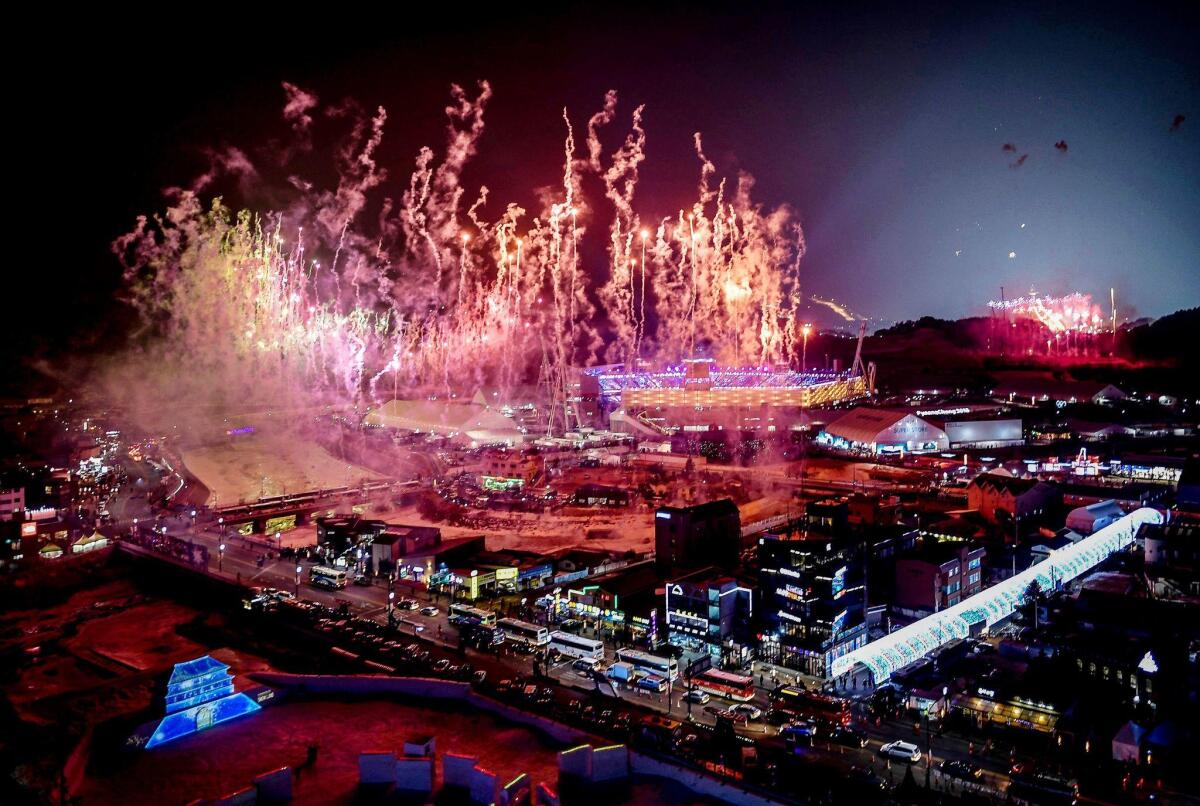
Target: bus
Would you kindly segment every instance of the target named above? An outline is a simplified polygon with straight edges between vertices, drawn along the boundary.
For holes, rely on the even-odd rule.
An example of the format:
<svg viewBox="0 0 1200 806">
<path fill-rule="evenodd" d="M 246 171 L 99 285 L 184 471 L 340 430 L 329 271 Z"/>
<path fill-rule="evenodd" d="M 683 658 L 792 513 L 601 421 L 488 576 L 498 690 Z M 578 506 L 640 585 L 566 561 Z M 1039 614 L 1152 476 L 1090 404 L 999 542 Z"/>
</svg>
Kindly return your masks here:
<svg viewBox="0 0 1200 806">
<path fill-rule="evenodd" d="M 560 631 L 556 631 L 549 634 L 549 647 L 567 656 L 601 661 L 604 657 L 604 646 L 601 641 L 589 639 Z"/>
<path fill-rule="evenodd" d="M 754 681 L 752 676 L 740 675 L 713 669 L 709 669 L 693 677 L 691 682 L 692 687 L 716 696 L 740 702 L 747 702 L 753 700 L 755 693 Z"/>
<path fill-rule="evenodd" d="M 510 641 L 527 644 L 537 647 L 545 646 L 550 640 L 548 628 L 511 618 L 504 618 L 497 621 L 497 626 L 502 629 Z"/>
<path fill-rule="evenodd" d="M 1063 804 L 1067 806 L 1074 806 L 1078 800 L 1078 785 L 1073 781 L 1069 781 L 1045 774 L 1013 774 L 1008 791 L 1009 798 L 1014 801 L 1032 804 Z"/>
<path fill-rule="evenodd" d="M 812 692 L 798 686 L 784 686 L 777 690 L 773 696 L 771 702 L 773 712 L 788 719 L 801 720 L 812 720 L 829 725 L 839 725 L 843 727 L 849 727 L 851 723 L 851 714 L 848 701 L 838 698 Z"/>
<path fill-rule="evenodd" d="M 489 651 L 504 643 L 506 636 L 505 632 L 500 628 L 471 622 L 461 623 L 458 629 L 461 642 L 465 645 L 481 651 Z"/>
<path fill-rule="evenodd" d="M 616 654 L 618 660 L 629 663 L 639 670 L 648 673 L 675 680 L 678 676 L 678 664 L 674 658 L 656 656 L 644 652 L 628 649 L 619 649 Z"/>
<path fill-rule="evenodd" d="M 345 571 L 333 568 L 322 566 L 313 566 L 310 572 L 310 581 L 312 585 L 332 590 L 336 590 L 345 588 L 347 583 L 347 576 Z"/>
<path fill-rule="evenodd" d="M 481 624 L 485 626 L 496 626 L 497 619 L 494 612 L 459 603 L 453 603 L 449 605 L 448 618 L 449 623 L 456 625 L 461 624 Z"/>
</svg>

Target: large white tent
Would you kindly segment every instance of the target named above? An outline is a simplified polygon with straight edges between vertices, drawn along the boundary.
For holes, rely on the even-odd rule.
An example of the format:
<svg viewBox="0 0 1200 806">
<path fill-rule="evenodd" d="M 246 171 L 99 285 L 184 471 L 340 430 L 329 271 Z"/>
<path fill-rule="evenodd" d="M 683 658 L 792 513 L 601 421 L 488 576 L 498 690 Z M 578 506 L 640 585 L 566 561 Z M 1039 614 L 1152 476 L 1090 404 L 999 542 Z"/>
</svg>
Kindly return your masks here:
<svg viewBox="0 0 1200 806">
<path fill-rule="evenodd" d="M 439 400 L 413 400 L 395 399 L 367 413 L 364 422 L 368 426 L 438 435 L 479 445 L 500 443 L 515 444 L 525 439 L 523 433 L 513 418 L 475 401 Z"/>
</svg>

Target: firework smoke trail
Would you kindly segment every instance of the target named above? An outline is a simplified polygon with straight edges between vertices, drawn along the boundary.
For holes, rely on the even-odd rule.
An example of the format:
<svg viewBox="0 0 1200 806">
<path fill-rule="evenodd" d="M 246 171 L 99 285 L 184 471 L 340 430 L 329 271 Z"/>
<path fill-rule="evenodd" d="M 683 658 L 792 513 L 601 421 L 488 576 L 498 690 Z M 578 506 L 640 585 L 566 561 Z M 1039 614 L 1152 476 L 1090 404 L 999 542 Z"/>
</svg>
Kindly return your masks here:
<svg viewBox="0 0 1200 806">
<path fill-rule="evenodd" d="M 607 353 L 608 360 L 623 362 L 632 360 L 636 353 L 638 319 L 635 307 L 635 277 L 631 247 L 641 222 L 631 207 L 638 179 L 638 167 L 645 158 L 644 152 L 646 136 L 641 124 L 644 106 L 638 106 L 633 112 L 631 130 L 623 144 L 612 156 L 607 170 L 602 165 L 598 129 L 613 120 L 618 94 L 610 91 L 606 96 L 604 110 L 589 121 L 588 143 L 591 169 L 602 176 L 606 197 L 616 211 L 610 229 L 609 258 L 609 279 L 597 292 L 606 310 L 613 333 Z"/>
<path fill-rule="evenodd" d="M 249 211 L 235 213 L 216 200 L 205 207 L 199 196 L 222 172 L 240 182 L 259 176 L 246 158 L 222 158 L 187 190 L 173 189 L 169 208 L 159 218 L 139 218 L 133 231 L 113 243 L 124 268 L 129 298 L 142 315 L 161 365 L 180 368 L 171 377 L 178 397 L 215 387 L 265 400 L 321 400 L 358 405 L 376 400 L 382 378 L 391 373 L 393 391 L 470 395 L 482 385 L 498 385 L 503 395 L 536 379 L 546 388 L 551 416 L 560 428 L 570 426 L 569 388 L 576 359 L 632 360 L 649 344 L 652 357 L 673 361 L 704 348 L 725 365 L 749 355 L 762 362 L 791 359 L 802 236 L 787 207 L 765 212 L 750 200 L 750 178 L 740 176 L 732 199 L 695 137 L 701 168 L 697 199 L 643 234 L 633 204 L 646 138 L 639 106 L 622 144 L 605 160 L 599 133 L 615 119 L 616 93 L 607 94 L 601 111 L 587 120 L 587 154 L 579 158 L 566 109 L 562 186 L 544 194 L 532 219 L 519 205 L 507 204 L 495 222 L 483 218 L 488 188 L 462 213 L 462 173 L 477 150 L 491 88 L 483 81 L 474 100 L 454 86 L 441 162 L 431 148 L 420 149 L 398 204 L 384 197 L 370 235 L 362 219 L 388 174 L 375 163 L 388 114 L 381 108 L 369 119 L 352 104 L 326 110 L 326 119 L 352 122 L 349 136 L 337 151 L 335 188 L 324 192 L 298 176 L 288 176 L 295 203 L 263 219 Z M 613 215 L 608 228 L 608 271 L 590 273 L 580 257 L 590 218 L 601 214 L 586 203 L 580 188 L 585 173 L 599 177 Z M 296 142 L 279 150 L 284 154 L 310 150 L 317 98 L 288 84 L 283 114 Z M 640 262 L 633 253 L 634 237 L 641 239 Z"/>
</svg>

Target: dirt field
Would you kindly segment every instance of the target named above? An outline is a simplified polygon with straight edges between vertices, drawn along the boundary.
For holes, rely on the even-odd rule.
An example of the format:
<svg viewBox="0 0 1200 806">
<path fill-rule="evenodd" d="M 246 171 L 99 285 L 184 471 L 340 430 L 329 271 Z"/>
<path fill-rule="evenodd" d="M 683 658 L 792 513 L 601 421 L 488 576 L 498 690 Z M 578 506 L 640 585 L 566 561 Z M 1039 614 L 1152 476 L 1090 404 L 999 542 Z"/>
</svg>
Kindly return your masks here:
<svg viewBox="0 0 1200 806">
<path fill-rule="evenodd" d="M 347 485 L 352 486 L 362 481 L 384 478 L 379 473 L 339 460 L 317 445 L 294 436 L 260 433 L 233 437 L 220 444 L 185 450 L 182 455 L 188 470 L 211 491 L 208 506 L 221 506 L 256 500 L 260 497 Z"/>
</svg>

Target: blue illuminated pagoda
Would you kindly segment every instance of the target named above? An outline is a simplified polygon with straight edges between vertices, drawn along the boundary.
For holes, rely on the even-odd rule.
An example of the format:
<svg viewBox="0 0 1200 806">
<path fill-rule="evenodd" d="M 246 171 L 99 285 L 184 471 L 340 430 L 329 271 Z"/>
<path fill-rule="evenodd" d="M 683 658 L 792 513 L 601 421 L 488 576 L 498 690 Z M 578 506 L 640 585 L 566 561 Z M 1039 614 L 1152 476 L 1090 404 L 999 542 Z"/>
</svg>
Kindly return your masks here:
<svg viewBox="0 0 1200 806">
<path fill-rule="evenodd" d="M 159 723 L 145 747 L 149 749 L 247 714 L 261 710 L 261 706 L 244 693 L 234 691 L 233 679 L 228 666 L 207 655 L 196 659 L 176 664 L 167 685 L 166 704 L 166 716 Z"/>
</svg>

